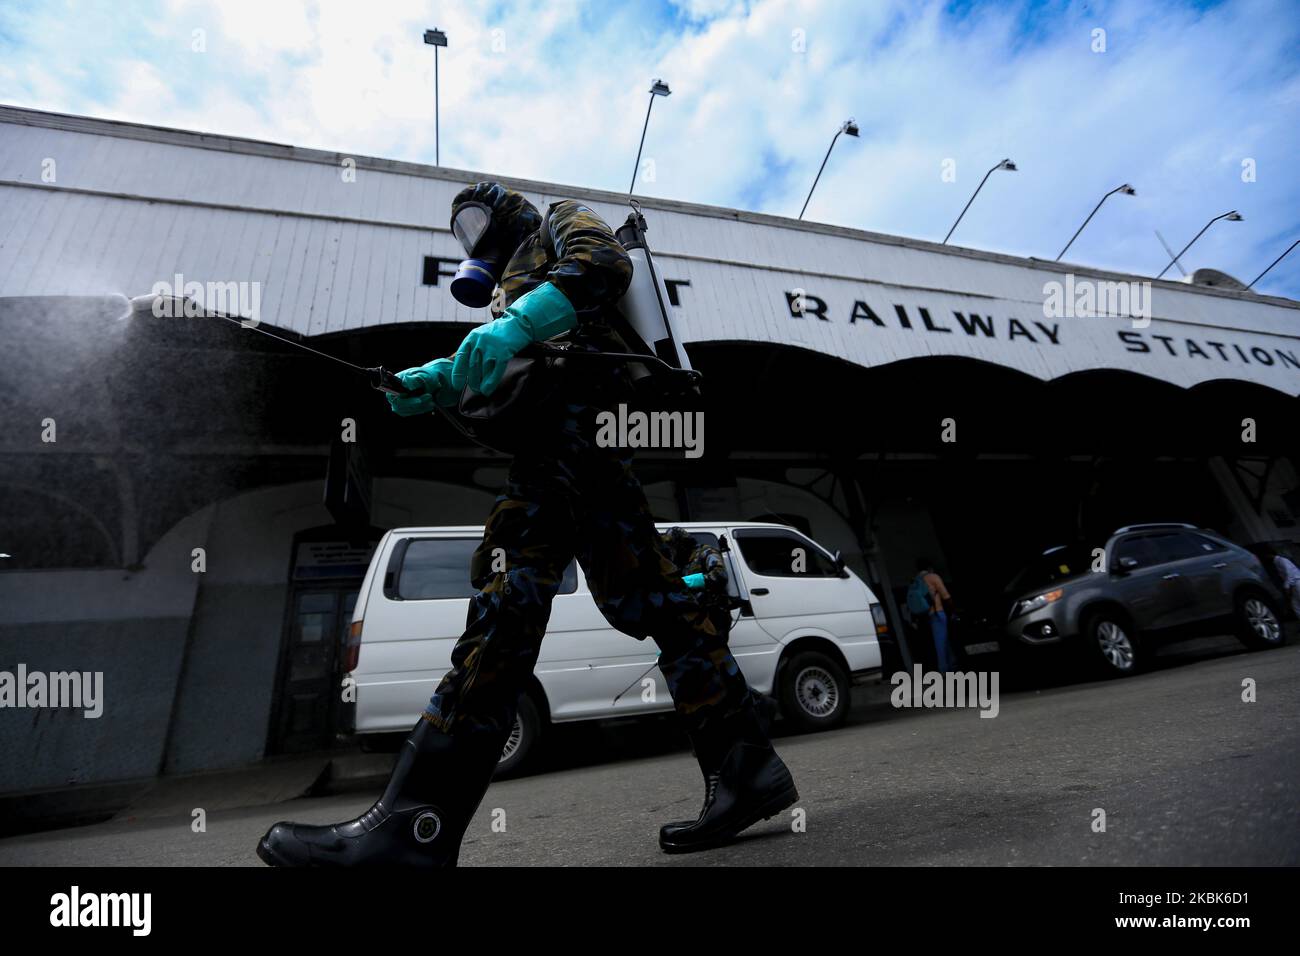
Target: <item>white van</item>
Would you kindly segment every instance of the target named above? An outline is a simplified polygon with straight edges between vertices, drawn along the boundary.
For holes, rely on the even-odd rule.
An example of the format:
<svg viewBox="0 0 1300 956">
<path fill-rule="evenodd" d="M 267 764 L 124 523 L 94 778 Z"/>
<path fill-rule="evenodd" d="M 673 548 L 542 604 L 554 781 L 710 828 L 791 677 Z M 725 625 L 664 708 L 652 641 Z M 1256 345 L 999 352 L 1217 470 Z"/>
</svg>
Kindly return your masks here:
<svg viewBox="0 0 1300 956">
<path fill-rule="evenodd" d="M 852 679 L 880 670 L 879 636 L 888 629 L 885 613 L 870 589 L 841 560 L 789 526 L 759 523 L 683 523 L 678 524 L 698 540 L 714 544 L 724 553 L 736 602 L 729 645 L 752 689 L 777 698 L 784 717 L 803 730 L 834 727 L 847 716 Z M 378 544 L 356 603 L 344 667 L 355 682 L 355 707 L 345 709 L 344 731 L 367 735 L 409 731 L 450 665 L 451 650 L 465 627 L 470 556 L 483 537 L 481 527 L 394 528 Z M 515 727 L 502 756 L 501 773 L 517 770 L 534 750 L 549 723 L 647 714 L 672 710 L 671 700 L 656 661 L 657 648 L 651 640 L 638 641 L 610 627 L 595 604 L 575 561 L 569 565 L 554 603 L 534 675 L 521 700 Z M 792 570 L 799 548 L 807 562 Z"/>
</svg>

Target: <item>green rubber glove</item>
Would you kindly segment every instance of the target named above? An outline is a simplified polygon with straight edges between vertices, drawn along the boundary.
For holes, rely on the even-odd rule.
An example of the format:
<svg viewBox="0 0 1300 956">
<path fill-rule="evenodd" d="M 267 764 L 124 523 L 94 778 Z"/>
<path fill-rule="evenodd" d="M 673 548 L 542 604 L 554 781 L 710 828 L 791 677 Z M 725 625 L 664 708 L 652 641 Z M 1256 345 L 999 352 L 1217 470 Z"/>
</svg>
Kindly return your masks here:
<svg viewBox="0 0 1300 956">
<path fill-rule="evenodd" d="M 452 387 L 458 391 L 466 386 L 486 396 L 492 394 L 500 383 L 508 362 L 528 344 L 545 340 L 573 329 L 577 323 L 576 314 L 568 298 L 555 286 L 546 281 L 517 300 L 499 318 L 473 329 L 462 342 L 455 356 L 451 377 Z"/>
<path fill-rule="evenodd" d="M 423 393 L 416 395 L 387 395 L 390 406 L 395 413 L 405 417 L 432 412 L 436 404 L 445 407 L 456 405 L 460 392 L 451 386 L 452 358 L 441 358 L 432 361 L 423 366 L 410 368 L 397 373 L 396 377 L 408 388 L 423 388 Z"/>
<path fill-rule="evenodd" d="M 705 578 L 702 572 L 683 576 L 683 581 L 689 590 L 703 590 L 705 586 Z"/>
</svg>

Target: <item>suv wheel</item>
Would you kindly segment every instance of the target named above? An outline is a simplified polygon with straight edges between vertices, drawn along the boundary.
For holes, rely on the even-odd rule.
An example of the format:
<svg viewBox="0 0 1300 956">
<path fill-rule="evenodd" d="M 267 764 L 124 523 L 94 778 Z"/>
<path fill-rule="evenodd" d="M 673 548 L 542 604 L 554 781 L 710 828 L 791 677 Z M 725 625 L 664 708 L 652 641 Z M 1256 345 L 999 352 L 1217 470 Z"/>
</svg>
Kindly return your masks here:
<svg viewBox="0 0 1300 956">
<path fill-rule="evenodd" d="M 536 751 L 542 732 L 542 723 L 537 706 L 528 693 L 520 695 L 515 721 L 494 773 L 494 778 L 499 779 L 518 774 L 529 764 Z"/>
<path fill-rule="evenodd" d="M 1091 646 L 1095 659 L 1104 673 L 1113 676 L 1127 676 L 1137 672 L 1141 661 L 1140 648 L 1132 627 L 1124 618 L 1112 612 L 1102 612 L 1090 616 L 1084 626 L 1085 637 Z"/>
<path fill-rule="evenodd" d="M 847 716 L 850 703 L 850 682 L 842 667 L 829 656 L 817 651 L 806 651 L 795 654 L 784 666 L 781 677 L 780 698 L 782 714 L 801 731 L 815 731 L 829 729 L 841 724 Z"/>
<path fill-rule="evenodd" d="M 1237 636 L 1247 648 L 1256 650 L 1282 646 L 1285 636 L 1279 613 L 1270 601 L 1256 594 L 1248 594 L 1236 600 L 1235 612 Z"/>
</svg>

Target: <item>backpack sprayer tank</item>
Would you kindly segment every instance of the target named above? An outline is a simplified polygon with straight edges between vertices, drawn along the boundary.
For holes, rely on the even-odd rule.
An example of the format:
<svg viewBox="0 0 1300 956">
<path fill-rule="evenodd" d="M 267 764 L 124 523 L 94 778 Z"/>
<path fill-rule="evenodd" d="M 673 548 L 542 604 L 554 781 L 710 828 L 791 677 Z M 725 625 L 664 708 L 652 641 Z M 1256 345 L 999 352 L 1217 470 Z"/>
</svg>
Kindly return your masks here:
<svg viewBox="0 0 1300 956">
<path fill-rule="evenodd" d="M 616 232 L 616 237 L 633 263 L 633 276 L 628 289 L 617 306 L 627 324 L 621 331 L 626 337 L 630 331 L 635 340 L 627 342 L 631 351 L 652 354 L 671 367 L 682 370 L 692 370 L 689 359 L 674 329 L 668 307 L 667 289 L 656 269 L 645 235 L 647 225 L 638 203 L 632 202 L 632 211 L 623 225 Z M 651 374 L 644 365 L 629 363 L 629 370 L 634 380 L 640 380 Z"/>
</svg>

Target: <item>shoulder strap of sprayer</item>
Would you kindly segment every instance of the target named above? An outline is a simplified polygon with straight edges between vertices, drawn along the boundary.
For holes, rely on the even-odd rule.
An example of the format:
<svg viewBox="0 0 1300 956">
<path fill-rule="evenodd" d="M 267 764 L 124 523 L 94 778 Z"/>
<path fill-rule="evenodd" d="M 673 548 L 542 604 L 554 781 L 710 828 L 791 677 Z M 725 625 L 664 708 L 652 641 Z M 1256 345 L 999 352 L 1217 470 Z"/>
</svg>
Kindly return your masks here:
<svg viewBox="0 0 1300 956">
<path fill-rule="evenodd" d="M 550 229 L 551 214 L 555 203 L 549 203 L 543 216 L 539 232 L 542 247 L 547 256 L 548 262 L 553 262 L 557 260 L 558 256 Z"/>
<path fill-rule="evenodd" d="M 618 309 L 614 309 L 609 317 L 614 329 L 632 351 L 624 353 L 585 353 L 583 357 L 589 359 L 607 359 L 644 368 L 657 376 L 664 375 L 676 378 L 683 385 L 697 391 L 702 378 L 699 372 L 689 369 L 680 369 L 658 356 L 649 344 L 645 343 Z M 553 209 L 562 200 L 548 204 L 539 229 L 539 239 L 549 262 L 555 262 L 559 258 L 550 226 Z M 640 215 L 639 207 L 634 203 L 634 211 L 629 220 L 616 234 L 617 241 L 627 249 L 627 241 L 619 233 L 634 226 L 636 240 L 644 246 L 644 220 Z M 649 359 L 649 363 L 634 361 L 642 356 Z M 666 307 L 659 295 L 659 306 L 662 312 Z"/>
<path fill-rule="evenodd" d="M 616 332 L 632 351 L 649 355 L 655 354 L 652 348 L 644 342 L 618 310 L 612 310 L 613 314 L 608 317 Z M 550 227 L 553 208 L 565 199 L 548 204 L 539 229 L 540 242 L 549 262 L 554 263 L 559 257 L 554 242 L 554 238 Z M 616 232 L 616 240 L 623 244 Z"/>
</svg>

